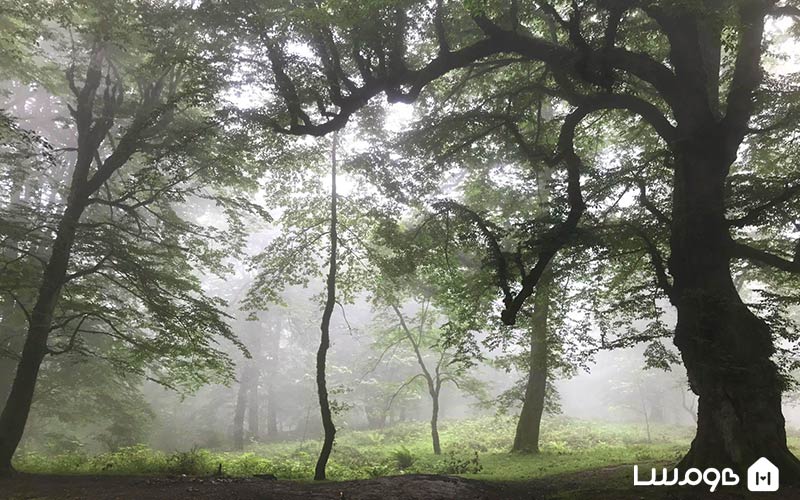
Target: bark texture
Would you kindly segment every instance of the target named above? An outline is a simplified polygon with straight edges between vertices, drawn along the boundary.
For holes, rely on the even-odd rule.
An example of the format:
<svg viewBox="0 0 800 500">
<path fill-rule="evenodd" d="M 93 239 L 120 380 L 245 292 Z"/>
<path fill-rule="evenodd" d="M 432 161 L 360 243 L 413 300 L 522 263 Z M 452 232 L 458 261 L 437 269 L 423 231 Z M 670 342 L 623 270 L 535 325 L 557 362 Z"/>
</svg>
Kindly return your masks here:
<svg viewBox="0 0 800 500">
<path fill-rule="evenodd" d="M 515 437 L 512 450 L 517 452 L 538 453 L 541 419 L 544 411 L 548 370 L 548 318 L 550 302 L 550 294 L 553 276 L 551 270 L 547 270 L 540 281 L 534 296 L 534 307 L 531 319 L 531 333 L 529 357 L 529 375 L 523 404 L 516 428 Z"/>
<path fill-rule="evenodd" d="M 713 135 L 689 141 L 678 151 L 674 182 L 670 267 L 674 280 L 674 301 L 679 313 L 674 340 L 681 353 L 687 372 L 691 389 L 698 395 L 697 433 L 689 452 L 679 465 L 682 470 L 689 467 L 728 466 L 742 473 L 758 458 L 766 457 L 780 468 L 782 483 L 800 479 L 800 463 L 788 449 L 781 406 L 782 383 L 777 367 L 770 359 L 774 349 L 770 330 L 765 322 L 753 314 L 740 298 L 730 272 L 731 242 L 725 214 L 724 185 L 736 151 Z"/>
</svg>

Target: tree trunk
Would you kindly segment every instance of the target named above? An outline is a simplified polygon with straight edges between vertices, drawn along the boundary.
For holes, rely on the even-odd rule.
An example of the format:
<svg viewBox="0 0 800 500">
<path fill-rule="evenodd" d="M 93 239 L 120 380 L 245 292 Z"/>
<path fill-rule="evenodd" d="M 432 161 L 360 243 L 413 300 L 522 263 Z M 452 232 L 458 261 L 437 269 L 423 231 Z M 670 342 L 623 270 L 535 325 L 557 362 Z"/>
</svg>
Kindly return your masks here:
<svg viewBox="0 0 800 500">
<path fill-rule="evenodd" d="M 249 366 L 251 374 L 248 386 L 248 429 L 251 439 L 258 441 L 260 438 L 260 410 L 259 387 L 261 375 L 260 368 L 260 364 L 262 357 L 262 348 L 261 335 L 257 333 L 253 341 L 252 357 L 249 361 Z"/>
<path fill-rule="evenodd" d="M 267 387 L 267 418 L 266 416 L 267 424 L 267 435 L 269 439 L 274 439 L 278 436 L 277 403 L 277 399 L 275 396 L 274 384 L 270 382 Z"/>
<path fill-rule="evenodd" d="M 259 390 L 258 392 L 259 383 L 258 370 L 256 369 L 250 385 L 249 395 L 248 412 L 248 428 L 250 436 L 256 441 L 260 441 L 260 417 Z"/>
<path fill-rule="evenodd" d="M 275 439 L 278 435 L 278 413 L 277 400 L 274 381 L 279 374 L 280 364 L 280 350 L 281 328 L 272 328 L 270 340 L 271 340 L 271 347 L 268 352 L 271 358 L 269 366 L 269 375 L 265 382 L 266 386 L 267 412 L 266 423 L 267 427 L 266 432 L 270 439 Z"/>
<path fill-rule="evenodd" d="M 242 371 L 240 378 L 233 424 L 233 445 L 235 450 L 242 450 L 244 447 L 244 424 L 247 402 L 247 395 L 250 382 L 250 369 L 247 365 Z"/>
<path fill-rule="evenodd" d="M 316 377 L 321 414 L 324 431 L 323 445 L 315 469 L 314 480 L 326 480 L 326 465 L 331 453 L 336 431 L 331 412 L 326 384 L 326 358 L 330 343 L 330 322 L 335 303 L 337 260 L 337 222 L 336 155 L 338 143 L 337 133 L 334 131 L 332 139 L 331 162 L 331 172 L 330 239 L 329 270 L 327 281 L 327 295 L 321 323 L 321 338 L 316 361 Z"/>
<path fill-rule="evenodd" d="M 652 418 L 652 409 L 648 408 L 648 406 L 646 398 L 640 382 L 637 383 L 637 384 L 642 412 L 643 418 L 644 418 L 647 441 L 650 445 L 652 442 L 652 437 L 651 433 L 650 422 Z"/>
<path fill-rule="evenodd" d="M 670 271 L 674 279 L 674 300 L 678 313 L 674 343 L 680 350 L 691 388 L 699 397 L 697 431 L 689 452 L 679 465 L 681 471 L 691 467 L 732 467 L 741 475 L 757 458 L 766 457 L 781 469 L 781 482 L 800 479 L 800 463 L 787 448 L 781 404 L 782 383 L 776 365 L 769 359 L 774 351 L 771 335 L 767 324 L 751 312 L 738 295 L 730 273 L 730 237 L 724 214 L 724 187 L 729 168 L 736 156 L 735 147 L 727 146 L 710 131 L 686 141 L 677 148 L 672 213 Z"/>
<path fill-rule="evenodd" d="M 439 391 L 431 391 L 432 404 L 431 427 L 431 432 L 433 451 L 435 455 L 440 455 L 441 451 L 440 440 L 438 430 L 439 402 Z"/>
<path fill-rule="evenodd" d="M 75 195 L 77 189 L 73 188 L 67 206 L 59 224 L 51 255 L 45 268 L 35 304 L 31 314 L 28 330 L 15 377 L 0 419 L 0 475 L 12 472 L 11 460 L 22 436 L 32 403 L 38 373 L 42 362 L 48 351 L 47 343 L 55 308 L 66 276 L 78 222 L 85 207 L 85 198 Z"/>
<path fill-rule="evenodd" d="M 530 332 L 531 338 L 529 357 L 529 375 L 523 404 L 516 429 L 512 452 L 539 453 L 539 440 L 541 419 L 544 411 L 548 368 L 548 319 L 551 291 L 553 283 L 552 271 L 548 268 L 543 274 L 536 289 L 534 299 L 534 308 L 531 318 Z"/>
<path fill-rule="evenodd" d="M 16 354 L 21 351 L 21 346 L 17 337 L 11 333 L 16 325 L 14 324 L 19 323 L 17 316 L 22 316 L 22 313 L 18 313 L 16 304 L 14 300 L 8 296 L 0 297 L 0 337 L 2 341 L 0 348 L 3 352 Z M 15 371 L 16 365 L 11 355 L 4 355 L 0 357 L 0 402 L 5 402 L 8 396 Z"/>
</svg>

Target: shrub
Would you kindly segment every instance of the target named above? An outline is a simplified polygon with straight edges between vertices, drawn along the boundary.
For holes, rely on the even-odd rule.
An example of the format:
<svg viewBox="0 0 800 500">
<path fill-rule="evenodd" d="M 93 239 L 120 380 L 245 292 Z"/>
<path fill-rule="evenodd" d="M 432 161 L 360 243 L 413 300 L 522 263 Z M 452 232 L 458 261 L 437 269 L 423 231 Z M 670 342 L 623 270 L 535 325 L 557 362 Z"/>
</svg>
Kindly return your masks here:
<svg viewBox="0 0 800 500">
<path fill-rule="evenodd" d="M 169 456 L 167 460 L 167 470 L 172 473 L 176 474 L 195 475 L 210 474 L 214 468 L 209 451 L 201 450 L 194 446 L 191 450 L 184 452 L 177 452 Z"/>
<path fill-rule="evenodd" d="M 219 460 L 223 465 L 223 473 L 234 476 L 251 476 L 257 474 L 277 474 L 272 461 L 266 458 L 259 456 L 251 452 L 240 454 L 227 454 Z"/>
<path fill-rule="evenodd" d="M 144 474 L 163 473 L 167 468 L 167 460 L 163 453 L 154 451 L 145 445 L 136 445 L 121 448 L 117 451 L 98 455 L 92 458 L 88 466 L 90 470 L 102 472 L 130 474 Z"/>
<path fill-rule="evenodd" d="M 474 456 L 470 458 L 464 458 L 456 456 L 456 452 L 451 450 L 445 457 L 440 466 L 441 473 L 448 474 L 463 474 L 467 473 L 472 474 L 476 474 L 483 470 L 483 467 L 480 462 L 479 456 L 477 451 L 474 452 Z"/>
<path fill-rule="evenodd" d="M 392 458 L 396 461 L 397 466 L 400 470 L 404 470 L 409 468 L 415 463 L 415 458 L 409 449 L 404 446 L 400 446 L 391 453 Z"/>
</svg>

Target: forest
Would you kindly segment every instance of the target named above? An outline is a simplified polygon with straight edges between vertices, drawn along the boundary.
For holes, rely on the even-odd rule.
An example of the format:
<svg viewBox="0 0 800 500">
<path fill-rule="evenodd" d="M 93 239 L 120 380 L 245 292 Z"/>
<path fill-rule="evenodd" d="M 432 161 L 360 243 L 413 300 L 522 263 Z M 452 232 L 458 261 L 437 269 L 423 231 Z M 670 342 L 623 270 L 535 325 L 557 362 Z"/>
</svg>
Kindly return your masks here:
<svg viewBox="0 0 800 500">
<path fill-rule="evenodd" d="M 0 499 L 589 499 L 800 498 L 800 165 L 800 59 L 800 0 L 0 0 Z"/>
</svg>

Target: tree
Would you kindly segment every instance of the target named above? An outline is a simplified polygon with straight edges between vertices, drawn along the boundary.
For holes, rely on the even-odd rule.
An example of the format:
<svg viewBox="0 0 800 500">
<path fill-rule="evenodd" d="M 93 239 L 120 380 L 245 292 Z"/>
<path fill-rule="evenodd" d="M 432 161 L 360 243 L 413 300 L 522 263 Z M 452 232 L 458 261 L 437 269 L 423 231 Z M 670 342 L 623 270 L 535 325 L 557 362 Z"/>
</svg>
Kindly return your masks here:
<svg viewBox="0 0 800 500">
<path fill-rule="evenodd" d="M 66 106 L 75 135 L 74 142 L 62 150 L 72 162 L 67 190 L 56 181 L 43 187 L 53 203 L 32 197 L 19 204 L 3 204 L 2 231 L 10 259 L 3 262 L 3 293 L 12 298 L 25 317 L 27 330 L 12 385 L 0 418 L 0 472 L 7 473 L 27 421 L 40 368 L 48 357 L 62 355 L 94 356 L 111 364 L 117 370 L 145 376 L 171 387 L 191 388 L 211 380 L 225 380 L 232 371 L 231 359 L 216 346 L 215 335 L 243 348 L 225 321 L 221 301 L 205 294 L 195 273 L 197 269 L 223 274 L 222 255 L 236 251 L 243 235 L 231 209 L 251 207 L 242 198 L 225 192 L 226 173 L 243 173 L 237 189 L 246 188 L 248 163 L 233 132 L 223 145 L 219 124 L 211 113 L 220 81 L 204 55 L 186 8 L 145 4 L 82 2 L 60 10 L 58 35 L 66 36 L 71 28 L 75 34 L 70 52 L 53 54 L 52 62 L 66 64 L 64 86 L 72 102 Z M 228 231 L 202 227 L 178 215 L 182 207 L 202 207 L 209 201 L 219 204 L 231 217 Z M 51 146 L 35 158 L 39 172 L 45 172 L 54 163 Z M 211 235 L 231 244 L 226 249 L 209 246 Z M 13 176 L 25 168 L 25 164 L 4 165 Z M 99 334 L 113 340 L 99 345 L 91 338 Z"/>
<path fill-rule="evenodd" d="M 385 302 L 387 321 L 392 320 L 391 327 L 382 332 L 378 345 L 384 347 L 384 352 L 390 347 L 402 345 L 411 350 L 417 369 L 417 373 L 401 384 L 390 398 L 389 406 L 400 393 L 413 385 L 418 379 L 422 379 L 431 402 L 431 415 L 430 424 L 433 453 L 437 455 L 442 454 L 438 428 L 440 409 L 440 397 L 443 386 L 450 382 L 463 391 L 477 395 L 482 393 L 483 385 L 466 373 L 471 362 L 459 356 L 456 348 L 445 346 L 442 331 L 448 325 L 436 325 L 443 319 L 433 304 L 433 297 L 422 294 L 411 304 L 419 310 L 412 316 L 404 311 L 405 307 L 399 300 L 398 289 L 392 292 L 376 300 Z"/>
<path fill-rule="evenodd" d="M 321 338 L 316 360 L 316 379 L 324 433 L 323 445 L 315 469 L 314 480 L 326 480 L 326 466 L 333 446 L 336 430 L 328 397 L 326 378 L 326 362 L 327 352 L 330 346 L 330 322 L 336 302 L 337 249 L 338 243 L 337 194 L 336 186 L 338 137 L 334 131 L 331 149 L 331 184 L 330 207 L 330 230 L 329 235 L 330 247 L 328 259 L 329 263 L 329 269 L 327 279 L 327 291 L 321 323 Z"/>
<path fill-rule="evenodd" d="M 532 228 L 545 227 L 558 218 L 559 185 L 552 183 L 552 167 L 543 153 L 553 141 L 558 130 L 553 115 L 554 100 L 545 93 L 520 93 L 535 75 L 513 68 L 490 72 L 475 67 L 461 78 L 453 88 L 434 86 L 417 109 L 417 118 L 400 134 L 372 142 L 368 160 L 377 178 L 396 178 L 398 169 L 424 179 L 433 168 L 448 173 L 449 178 L 432 190 L 425 187 L 430 181 L 418 181 L 414 188 L 399 188 L 401 198 L 411 205 L 431 206 L 431 211 L 413 232 L 439 233 L 437 252 L 454 255 L 481 254 L 480 272 L 507 276 L 514 264 L 536 256 L 538 242 L 531 236 Z M 570 374 L 579 360 L 563 356 L 563 346 L 586 340 L 586 336 L 567 334 L 568 328 L 562 327 L 570 301 L 565 300 L 575 290 L 567 290 L 564 284 L 576 281 L 585 267 L 572 258 L 552 261 L 537 288 L 535 301 L 521 316 L 516 328 L 500 328 L 490 320 L 492 315 L 477 308 L 461 311 L 468 316 L 487 319 L 482 329 L 493 332 L 482 341 L 488 347 L 520 347 L 528 351 L 525 356 L 510 354 L 499 360 L 505 370 L 515 369 L 525 373 L 525 380 L 500 396 L 501 410 L 522 405 L 512 451 L 537 452 L 541 418 L 546 406 L 555 407 L 551 377 Z M 472 295 L 478 289 L 475 277 L 476 269 L 465 265 L 465 259 L 461 258 L 458 266 L 450 266 L 472 286 L 461 288 Z M 493 301 L 494 291 L 485 290 L 483 301 Z M 437 258 L 431 255 L 414 259 L 428 262 Z M 480 95 L 480 106 L 475 106 L 475 95 Z M 446 116 L 439 113 L 444 107 L 448 110 Z"/>
<path fill-rule="evenodd" d="M 556 175 L 566 180 L 568 208 L 562 219 L 540 235 L 543 242 L 535 262 L 527 264 L 520 280 L 498 276 L 504 307 L 502 321 L 512 325 L 554 256 L 571 243 L 580 224 L 591 227 L 580 178 L 586 167 L 574 145 L 582 122 L 591 114 L 621 109 L 630 115 L 617 126 L 647 128 L 665 152 L 671 175 L 671 206 L 665 210 L 641 199 L 651 218 L 668 226 L 670 255 L 666 260 L 652 248 L 652 266 L 663 293 L 679 312 L 674 338 L 686 368 L 691 388 L 700 398 L 697 434 L 680 468 L 732 466 L 740 472 L 761 455 L 778 465 L 786 481 L 800 480 L 800 463 L 788 449 L 780 404 L 783 381 L 771 357 L 774 347 L 769 326 L 742 302 L 731 277 L 731 263 L 740 259 L 796 274 L 800 260 L 769 247 L 767 240 L 742 238 L 741 226 L 769 227 L 764 217 L 792 204 L 798 192 L 790 169 L 779 176 L 789 187 L 764 201 L 751 191 L 747 197 L 730 197 L 727 191 L 739 172 L 747 178 L 765 179 L 764 156 L 786 165 L 787 159 L 776 144 L 792 149 L 781 135 L 792 128 L 792 98 L 771 102 L 768 97 L 787 94 L 762 71 L 764 27 L 768 17 L 797 14 L 797 6 L 770 0 L 705 0 L 701 2 L 630 1 L 536 2 L 506 6 L 492 2 L 378 3 L 367 6 L 351 2 L 315 7 L 274 6 L 242 22 L 243 40 L 270 61 L 270 79 L 263 80 L 279 99 L 249 115 L 274 130 L 290 134 L 324 135 L 344 126 L 371 98 L 383 93 L 391 102 L 414 102 L 432 82 L 452 85 L 451 77 L 466 68 L 528 65 L 540 69 L 546 77 L 533 85 L 562 99 L 566 108 L 553 159 L 557 166 Z M 312 54 L 286 51 L 289 41 L 310 47 Z M 789 232 L 776 228 L 783 246 L 791 248 Z M 737 162 L 740 151 L 761 151 L 763 146 L 771 152 L 744 156 Z M 232 0 L 218 8 L 237 8 Z"/>
</svg>

